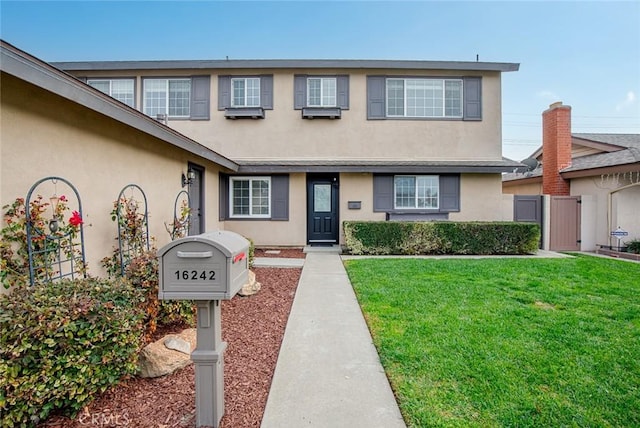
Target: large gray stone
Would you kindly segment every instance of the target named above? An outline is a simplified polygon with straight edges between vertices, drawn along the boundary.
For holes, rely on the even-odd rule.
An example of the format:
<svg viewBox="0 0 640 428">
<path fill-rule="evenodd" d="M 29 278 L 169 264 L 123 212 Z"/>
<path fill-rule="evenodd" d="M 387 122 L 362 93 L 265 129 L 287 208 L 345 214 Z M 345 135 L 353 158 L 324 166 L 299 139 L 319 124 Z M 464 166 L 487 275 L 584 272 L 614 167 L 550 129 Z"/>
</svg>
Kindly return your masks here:
<svg viewBox="0 0 640 428">
<path fill-rule="evenodd" d="M 142 377 L 157 377 L 166 375 L 191 364 L 190 353 L 196 346 L 196 329 L 186 329 L 180 333 L 168 335 L 144 347 L 139 356 L 139 375 Z M 165 344 L 166 341 L 174 344 L 182 342 L 188 344 L 190 348 L 187 354 L 185 352 L 186 348 L 183 344 L 183 351 L 168 348 Z"/>
</svg>

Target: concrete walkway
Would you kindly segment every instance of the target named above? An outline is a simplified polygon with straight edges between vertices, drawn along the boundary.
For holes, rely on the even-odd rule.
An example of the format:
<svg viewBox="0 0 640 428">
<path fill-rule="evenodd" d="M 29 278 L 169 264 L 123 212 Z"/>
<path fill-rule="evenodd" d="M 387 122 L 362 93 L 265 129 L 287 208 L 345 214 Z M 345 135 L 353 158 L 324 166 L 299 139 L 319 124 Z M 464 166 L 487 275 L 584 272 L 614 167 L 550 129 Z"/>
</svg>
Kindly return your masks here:
<svg viewBox="0 0 640 428">
<path fill-rule="evenodd" d="M 261 427 L 266 428 L 297 428 L 302 427 L 347 428 L 406 427 L 385 374 L 339 254 L 335 252 L 312 252 L 307 254 L 280 351 Z"/>
</svg>

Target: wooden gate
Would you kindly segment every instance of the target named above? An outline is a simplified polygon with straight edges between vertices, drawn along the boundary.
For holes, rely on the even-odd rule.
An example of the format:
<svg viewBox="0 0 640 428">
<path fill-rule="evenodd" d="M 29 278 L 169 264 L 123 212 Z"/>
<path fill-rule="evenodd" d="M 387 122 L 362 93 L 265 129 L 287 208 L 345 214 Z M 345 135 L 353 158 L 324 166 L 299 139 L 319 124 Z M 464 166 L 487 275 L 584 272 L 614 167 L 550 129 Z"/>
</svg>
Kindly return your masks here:
<svg viewBox="0 0 640 428">
<path fill-rule="evenodd" d="M 553 251 L 580 251 L 581 236 L 580 234 L 581 220 L 580 209 L 581 199 L 579 196 L 551 196 L 550 201 L 550 236 L 549 249 Z"/>
<path fill-rule="evenodd" d="M 536 223 L 540 226 L 541 236 L 539 248 L 543 248 L 543 244 L 542 237 L 544 236 L 543 229 L 543 195 L 514 195 L 514 221 L 519 222 L 532 222 Z"/>
</svg>

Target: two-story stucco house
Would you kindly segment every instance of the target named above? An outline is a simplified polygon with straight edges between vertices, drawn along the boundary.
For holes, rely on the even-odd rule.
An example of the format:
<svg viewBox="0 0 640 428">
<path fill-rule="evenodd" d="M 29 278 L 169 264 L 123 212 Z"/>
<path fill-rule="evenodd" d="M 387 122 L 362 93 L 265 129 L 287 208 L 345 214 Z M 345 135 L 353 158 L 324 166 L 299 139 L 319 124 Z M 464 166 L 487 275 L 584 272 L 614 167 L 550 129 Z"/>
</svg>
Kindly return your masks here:
<svg viewBox="0 0 640 428">
<path fill-rule="evenodd" d="M 218 173 L 218 182 L 191 187 L 199 214 L 213 198 L 219 211 L 219 227 L 251 237 L 258 246 L 295 246 L 340 243 L 342 220 L 422 219 L 427 220 L 511 220 L 511 207 L 504 208 L 501 174 L 520 165 L 501 156 L 501 73 L 519 70 L 515 63 L 360 60 L 207 60 L 203 61 L 122 61 L 53 63 L 57 67 L 232 160 L 239 165 L 238 171 Z M 209 177 L 203 164 L 191 163 L 187 167 L 199 177 Z"/>
</svg>

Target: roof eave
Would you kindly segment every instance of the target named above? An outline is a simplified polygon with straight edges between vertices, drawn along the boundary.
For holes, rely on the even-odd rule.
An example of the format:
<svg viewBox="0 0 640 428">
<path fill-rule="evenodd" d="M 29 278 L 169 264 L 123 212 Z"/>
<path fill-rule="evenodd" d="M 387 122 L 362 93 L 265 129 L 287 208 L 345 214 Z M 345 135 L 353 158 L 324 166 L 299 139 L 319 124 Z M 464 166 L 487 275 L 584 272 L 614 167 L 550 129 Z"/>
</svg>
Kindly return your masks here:
<svg viewBox="0 0 640 428">
<path fill-rule="evenodd" d="M 561 171 L 560 174 L 563 178 L 568 179 L 587 177 L 591 177 L 606 174 L 615 174 L 633 172 L 640 172 L 640 162 L 634 162 L 636 163 L 631 163 L 608 166 L 593 168 L 588 168 L 577 170 L 565 171 Z"/>
<path fill-rule="evenodd" d="M 280 164 L 268 163 L 245 163 L 239 161 L 240 166 L 237 172 L 251 174 L 286 173 L 368 173 L 391 174 L 413 173 L 414 174 L 448 174 L 457 173 L 480 174 L 500 174 L 504 172 L 511 172 L 516 167 L 513 165 L 475 165 L 453 164 L 429 165 L 411 164 L 407 165 L 387 164 L 351 164 L 347 163 L 341 164 L 302 163 L 288 164 L 284 163 Z"/>
<path fill-rule="evenodd" d="M 285 59 L 257 60 L 171 60 L 149 61 L 86 61 L 52 62 L 53 66 L 63 70 L 76 71 L 150 70 L 171 69 L 394 69 L 417 70 L 453 70 L 476 71 L 510 72 L 519 70 L 520 63 L 455 61 L 383 60 L 309 59 Z"/>
</svg>

